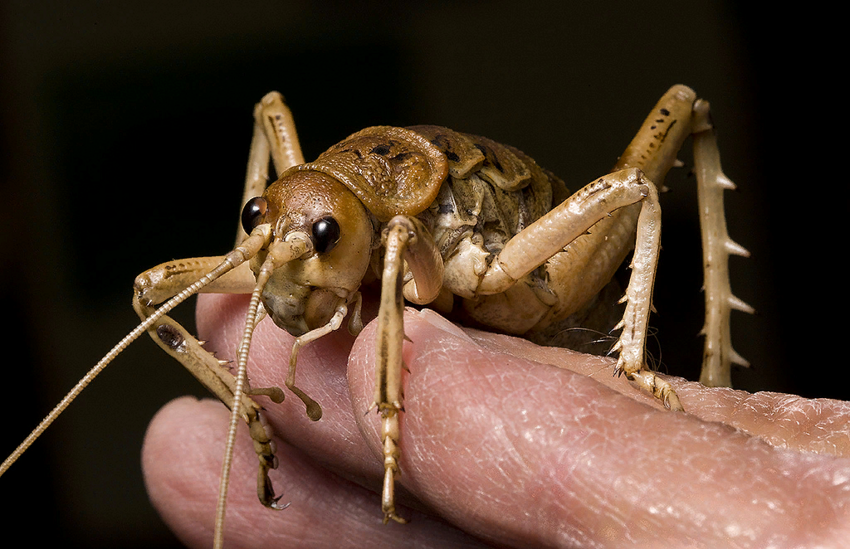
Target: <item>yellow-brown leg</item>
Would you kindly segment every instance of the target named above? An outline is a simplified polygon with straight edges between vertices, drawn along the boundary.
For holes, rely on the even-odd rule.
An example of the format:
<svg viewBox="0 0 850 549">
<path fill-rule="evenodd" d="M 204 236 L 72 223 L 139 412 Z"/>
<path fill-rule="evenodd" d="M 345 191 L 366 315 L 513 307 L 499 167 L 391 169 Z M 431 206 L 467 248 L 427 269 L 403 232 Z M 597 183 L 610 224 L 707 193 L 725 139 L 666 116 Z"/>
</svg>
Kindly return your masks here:
<svg viewBox="0 0 850 549">
<path fill-rule="evenodd" d="M 735 189 L 734 184 L 723 174 L 707 101 L 697 99 L 696 93 L 686 86 L 678 85 L 668 90 L 651 111 L 637 134 L 618 161 L 616 168 L 636 167 L 642 169 L 654 182 L 661 185 L 667 172 L 676 164 L 676 154 L 688 136 L 693 135 L 694 158 L 698 184 L 698 194 L 703 253 L 706 311 L 705 323 L 701 333 L 706 337 L 700 382 L 709 386 L 731 386 L 731 363 L 748 366 L 748 362 L 732 349 L 729 325 L 731 308 L 752 313 L 753 309 L 731 293 L 728 271 L 729 254 L 749 256 L 749 252 L 729 238 L 726 228 L 723 195 L 724 189 Z"/>
<path fill-rule="evenodd" d="M 636 243 L 630 280 L 623 301 L 627 303 L 624 317 L 618 327 L 623 330 L 613 350 L 620 352 L 616 373 L 624 373 L 642 388 L 652 393 L 672 409 L 681 410 L 681 405 L 671 386 L 646 369 L 644 362 L 644 351 L 649 313 L 652 309 L 652 293 L 660 245 L 660 209 L 654 184 L 639 169 L 624 169 L 605 176 L 583 188 L 510 240 L 496 257 L 482 278 L 476 293 L 484 296 L 502 293 L 519 280 L 581 237 L 584 250 L 568 250 L 568 253 L 590 253 L 603 247 L 608 239 L 609 232 L 593 230 L 594 224 L 613 213 L 639 203 Z M 626 217 L 620 221 L 629 230 L 634 221 Z M 583 303 L 560 304 L 576 311 Z M 582 281 L 569 280 L 559 282 L 566 285 L 580 285 Z M 619 262 L 618 258 L 612 256 L 611 262 Z M 584 283 L 597 284 L 596 279 Z M 486 318 L 477 318 L 483 322 L 488 323 Z"/>
<path fill-rule="evenodd" d="M 419 303 L 427 303 L 437 298 L 441 288 L 443 267 L 442 260 L 428 231 L 417 219 L 404 216 L 396 216 L 389 223 L 383 237 L 385 252 L 376 344 L 376 373 L 374 403 L 381 415 L 381 438 L 385 471 L 382 495 L 382 507 L 385 523 L 392 519 L 403 524 L 405 520 L 396 513 L 394 491 L 395 481 L 399 474 L 399 435 L 399 414 L 402 409 L 402 393 L 401 376 L 403 367 L 402 350 L 404 337 L 403 320 L 404 296 Z M 414 278 L 404 283 L 404 269 L 405 261 Z"/>
<path fill-rule="evenodd" d="M 239 265 L 228 272 L 230 276 L 215 276 L 216 284 L 215 291 L 231 293 L 244 293 L 255 286 L 253 275 L 245 268 L 246 262 L 263 244 L 265 237 L 255 236 L 246 240 L 234 252 L 222 257 L 200 258 L 167 262 L 140 275 L 136 278 L 133 305 L 142 320 L 148 319 L 157 311 L 156 306 L 166 300 L 183 292 L 199 279 L 203 279 L 222 265 Z M 162 314 L 147 330 L 157 345 L 187 368 L 199 381 L 228 406 L 232 405 L 236 380 L 229 370 L 223 367 L 223 363 L 202 347 L 200 342 L 171 317 Z M 277 467 L 271 443 L 270 434 L 264 426 L 260 416 L 261 407 L 245 394 L 241 399 L 240 415 L 248 424 L 259 460 L 258 481 L 258 497 L 263 504 L 270 507 L 277 507 L 274 491 L 268 478 L 268 470 Z M 281 390 L 274 388 L 259 391 L 280 402 L 284 398 Z"/>
<path fill-rule="evenodd" d="M 705 336 L 703 360 L 700 382 L 708 386 L 722 386 L 731 387 L 731 363 L 749 367 L 748 362 L 733 349 L 731 343 L 730 318 L 732 308 L 754 314 L 754 308 L 732 294 L 728 270 L 728 255 L 749 256 L 749 252 L 730 238 L 727 232 L 722 191 L 736 187 L 722 172 L 715 134 L 710 121 L 708 102 L 700 100 L 694 106 L 694 148 L 695 170 L 698 182 L 698 198 L 702 239 L 706 312 L 705 323 L 700 334 Z"/>
<path fill-rule="evenodd" d="M 278 176 L 292 166 L 303 164 L 304 159 L 297 136 L 293 117 L 281 94 L 277 92 L 269 92 L 254 107 L 254 126 L 243 195 L 240 205 L 240 212 L 249 200 L 263 194 L 269 179 L 268 167 L 270 157 L 273 162 Z M 237 244 L 247 236 L 240 223 L 237 229 Z"/>
</svg>

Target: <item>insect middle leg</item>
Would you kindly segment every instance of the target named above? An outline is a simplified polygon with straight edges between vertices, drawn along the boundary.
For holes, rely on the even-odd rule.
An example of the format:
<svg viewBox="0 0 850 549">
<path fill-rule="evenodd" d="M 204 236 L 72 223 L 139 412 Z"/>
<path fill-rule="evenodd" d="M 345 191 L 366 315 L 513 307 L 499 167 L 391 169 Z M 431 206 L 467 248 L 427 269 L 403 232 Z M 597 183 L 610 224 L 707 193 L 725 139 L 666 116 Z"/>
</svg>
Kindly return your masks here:
<svg viewBox="0 0 850 549">
<path fill-rule="evenodd" d="M 619 370 L 675 410 L 683 409 L 670 385 L 645 368 L 643 362 L 644 344 L 660 241 L 660 212 L 655 187 L 638 168 L 616 172 L 591 183 L 510 240 L 494 259 L 475 288 L 452 288 L 455 293 L 477 295 L 486 300 L 490 296 L 504 293 L 599 221 L 620 208 L 639 203 L 638 240 L 631 279 L 626 294 L 627 303 L 622 332 L 617 346 L 620 353 Z M 432 281 L 441 279 L 444 265 L 429 234 L 415 219 L 398 216 L 391 221 L 384 236 L 385 252 L 376 353 L 376 389 L 374 402 L 383 416 L 381 433 L 385 472 L 382 499 L 385 520 L 404 521 L 395 514 L 394 482 L 398 473 L 399 447 L 399 413 L 402 408 L 401 386 L 403 331 L 402 316 L 405 298 L 427 303 L 436 298 L 441 288 Z M 405 263 L 414 277 L 405 285 L 403 268 Z M 471 276 L 459 278 L 465 280 L 477 279 Z"/>
<path fill-rule="evenodd" d="M 638 132 L 615 165 L 615 170 L 639 167 L 660 189 L 669 170 L 678 163 L 676 156 L 687 138 L 693 136 L 695 169 L 698 185 L 700 221 L 703 243 L 706 314 L 704 327 L 705 343 L 701 382 L 711 386 L 730 386 L 730 363 L 748 365 L 733 349 L 730 340 L 729 322 L 731 308 L 753 313 L 752 308 L 731 293 L 728 272 L 729 254 L 748 256 L 748 251 L 728 238 L 723 203 L 723 190 L 735 188 L 722 171 L 708 103 L 698 98 L 691 88 L 679 85 L 668 90 L 651 111 Z M 637 239 L 634 235 L 641 207 L 635 205 L 625 207 L 602 219 L 585 235 L 580 236 L 546 263 L 549 297 L 520 284 L 500 296 L 465 305 L 473 310 L 474 319 L 485 315 L 498 321 L 488 323 L 510 333 L 517 333 L 543 343 L 560 342 L 563 327 L 575 325 L 567 317 L 579 311 L 584 315 L 595 298 L 611 278 Z M 510 305 L 511 301 L 524 303 L 519 311 L 505 312 L 500 299 Z M 598 322 L 607 329 L 607 315 L 602 314 Z"/>
<path fill-rule="evenodd" d="M 626 303 L 625 313 L 617 328 L 623 329 L 613 350 L 620 353 L 615 372 L 622 373 L 658 398 L 673 411 L 683 409 L 672 387 L 644 366 L 644 353 L 649 313 L 652 308 L 652 294 L 660 246 L 660 211 L 656 187 L 641 170 L 632 168 L 614 172 L 584 187 L 510 240 L 494 259 L 474 292 L 477 298 L 471 301 L 481 311 L 486 310 L 488 300 L 510 289 L 532 271 L 545 263 L 551 271 L 558 291 L 568 288 L 596 292 L 608 281 L 604 276 L 588 276 L 585 282 L 580 277 L 569 278 L 557 270 L 570 262 L 570 256 L 576 257 L 585 268 L 591 259 L 598 263 L 593 268 L 602 272 L 614 268 L 622 258 L 616 255 L 618 249 L 629 249 L 621 246 L 597 247 L 593 241 L 612 241 L 630 235 L 633 225 L 627 218 L 625 223 L 610 216 L 615 210 L 624 215 L 637 214 L 635 251 L 631 265 L 632 271 L 625 295 L 621 301 Z M 580 236 L 588 245 L 588 251 L 574 248 L 564 250 L 568 245 L 572 246 Z M 599 231 L 595 225 L 600 222 L 604 225 Z"/>
<path fill-rule="evenodd" d="M 731 345 L 730 326 L 731 309 L 752 313 L 754 309 L 732 294 L 728 274 L 728 255 L 749 256 L 749 252 L 729 238 L 726 227 L 723 199 L 723 191 L 736 186 L 723 174 L 708 102 L 697 97 L 694 91 L 685 86 L 677 85 L 672 87 L 659 101 L 647 117 L 638 133 L 618 161 L 616 168 L 638 167 L 660 186 L 666 174 L 676 162 L 676 155 L 687 137 L 693 136 L 694 160 L 698 186 L 698 196 L 702 239 L 706 314 L 704 326 L 701 333 L 706 336 L 700 382 L 709 386 L 731 386 L 731 364 L 749 366 L 748 362 L 735 352 Z"/>
</svg>

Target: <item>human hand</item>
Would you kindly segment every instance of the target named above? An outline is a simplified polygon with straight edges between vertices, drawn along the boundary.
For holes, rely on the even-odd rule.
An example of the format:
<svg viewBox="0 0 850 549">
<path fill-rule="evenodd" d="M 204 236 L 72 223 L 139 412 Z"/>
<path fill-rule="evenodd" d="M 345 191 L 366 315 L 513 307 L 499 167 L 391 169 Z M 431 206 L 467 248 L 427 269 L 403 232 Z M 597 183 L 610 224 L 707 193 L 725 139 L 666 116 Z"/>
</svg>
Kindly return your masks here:
<svg viewBox="0 0 850 549">
<path fill-rule="evenodd" d="M 267 418 L 278 436 L 279 468 L 271 475 L 276 489 L 291 506 L 283 511 L 266 510 L 256 499 L 256 459 L 245 428 L 239 435 L 231 481 L 225 537 L 228 546 L 358 547 L 597 546 L 707 547 L 838 546 L 850 539 L 850 403 L 831 400 L 808 400 L 788 395 L 713 389 L 669 377 L 688 413 L 669 412 L 621 378 L 612 378 L 613 361 L 561 349 L 538 347 L 522 339 L 460 329 L 432 312 L 405 313 L 405 362 L 409 368 L 401 427 L 401 504 L 400 511 L 411 523 L 382 525 L 379 490 L 382 476 L 378 413 L 371 412 L 375 323 L 370 323 L 356 340 L 342 330 L 304 348 L 300 353 L 296 384 L 324 407 L 324 417 L 314 424 L 305 415 L 302 403 L 291 395 L 280 406 L 265 401 Z M 229 412 L 220 403 L 183 398 L 170 403 L 156 416 L 148 431 L 142 458 L 153 504 L 182 541 L 191 546 L 209 546 Z M 221 358 L 233 358 L 244 320 L 246 296 L 203 296 L 199 301 L 199 331 Z M 259 325 L 252 344 L 249 374 L 252 386 L 283 385 L 292 337 L 266 320 Z"/>
</svg>

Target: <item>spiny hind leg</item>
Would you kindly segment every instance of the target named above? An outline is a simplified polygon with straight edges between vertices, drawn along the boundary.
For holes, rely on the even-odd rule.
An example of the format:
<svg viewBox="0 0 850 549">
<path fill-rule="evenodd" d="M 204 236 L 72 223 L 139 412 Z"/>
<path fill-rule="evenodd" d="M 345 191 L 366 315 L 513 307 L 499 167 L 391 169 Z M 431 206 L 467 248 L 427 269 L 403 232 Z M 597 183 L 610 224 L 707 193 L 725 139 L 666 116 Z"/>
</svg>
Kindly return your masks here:
<svg viewBox="0 0 850 549">
<path fill-rule="evenodd" d="M 696 93 L 686 86 L 677 85 L 672 87 L 655 106 L 630 144 L 618 160 L 617 167 L 640 167 L 654 181 L 660 184 L 669 169 L 677 164 L 676 156 L 685 139 L 693 135 L 695 167 L 697 178 L 705 282 L 706 318 L 702 332 L 706 337 L 701 382 L 710 386 L 731 386 L 730 363 L 749 364 L 731 348 L 729 324 L 731 308 L 751 313 L 753 308 L 731 294 L 728 272 L 728 258 L 730 254 L 749 256 L 748 252 L 729 238 L 726 228 L 723 200 L 723 189 L 734 189 L 734 184 L 723 174 L 707 102 L 697 98 Z"/>
<path fill-rule="evenodd" d="M 203 348 L 201 343 L 176 321 L 165 314 L 147 330 L 151 337 L 162 349 L 177 360 L 229 408 L 232 403 L 236 380 L 228 368 L 212 354 Z M 140 318 L 146 319 L 156 310 L 156 306 L 179 292 L 221 263 L 223 257 L 209 257 L 173 261 L 162 264 L 138 276 L 135 283 L 133 305 Z M 260 501 L 267 506 L 275 508 L 277 499 L 268 476 L 268 471 L 277 467 L 270 431 L 260 413 L 261 407 L 246 394 L 242 397 L 240 414 L 248 425 L 259 461 L 257 490 Z M 250 293 L 254 283 L 253 277 L 245 262 L 239 267 L 221 277 L 204 290 L 228 293 Z M 278 402 L 283 401 L 283 393 L 278 387 L 269 389 L 249 390 L 248 394 L 263 394 Z"/>
<path fill-rule="evenodd" d="M 705 322 L 701 332 L 705 337 L 703 360 L 700 382 L 708 386 L 722 386 L 731 387 L 731 363 L 749 367 L 748 362 L 733 349 L 731 343 L 730 318 L 732 308 L 753 314 L 754 308 L 732 294 L 730 284 L 728 267 L 729 255 L 749 256 L 749 252 L 730 238 L 727 231 L 722 191 L 736 187 L 722 172 L 716 140 L 709 113 L 709 103 L 699 99 L 694 106 L 693 132 L 695 168 L 698 184 L 698 197 L 702 238 L 706 311 Z"/>
<path fill-rule="evenodd" d="M 487 296 L 503 293 L 540 265 L 556 266 L 594 264 L 592 271 L 589 266 L 571 276 L 569 270 L 552 271 L 549 284 L 558 296 L 558 308 L 569 311 L 577 310 L 605 284 L 628 248 L 626 239 L 636 238 L 630 281 L 623 300 L 626 304 L 624 316 L 616 328 L 623 328 L 614 350 L 620 353 L 616 372 L 625 374 L 643 388 L 651 392 L 671 409 L 682 410 L 681 405 L 671 386 L 646 368 L 643 360 L 649 314 L 652 309 L 652 294 L 660 246 L 660 211 L 656 187 L 640 169 L 630 168 L 617 171 L 602 177 L 581 189 L 510 240 L 493 260 L 474 291 L 477 300 L 466 306 L 469 313 L 486 314 Z M 476 316 L 477 320 L 493 325 L 492 319 Z M 583 292 L 571 294 L 571 289 L 583 286 Z M 637 227 L 636 237 L 631 236 L 635 223 Z"/>
</svg>

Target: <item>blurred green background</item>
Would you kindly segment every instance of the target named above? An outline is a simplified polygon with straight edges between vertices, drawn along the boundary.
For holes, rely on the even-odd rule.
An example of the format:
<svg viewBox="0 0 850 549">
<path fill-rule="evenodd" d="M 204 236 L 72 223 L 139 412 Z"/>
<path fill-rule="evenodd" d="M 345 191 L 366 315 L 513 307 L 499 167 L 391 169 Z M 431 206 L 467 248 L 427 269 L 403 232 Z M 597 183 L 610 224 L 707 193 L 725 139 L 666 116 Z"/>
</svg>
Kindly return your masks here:
<svg viewBox="0 0 850 549">
<path fill-rule="evenodd" d="M 726 195 L 731 237 L 752 251 L 753 259 L 732 258 L 733 291 L 760 311 L 756 318 L 733 312 L 733 344 L 755 367 L 732 374 L 739 387 L 848 399 L 850 383 L 835 381 L 838 277 L 847 204 L 828 196 L 835 163 L 828 149 L 835 102 L 825 67 L 839 66 L 837 50 L 822 47 L 814 32 L 793 14 L 774 13 L 768 25 L 760 11 L 732 2 L 599 2 L 584 6 L 542 1 L 443 1 L 390 6 L 382 2 L 240 2 L 128 1 L 110 3 L 6 0 L 0 7 L 0 305 L 6 318 L 5 405 L 0 454 L 7 455 L 87 369 L 138 322 L 130 306 L 132 280 L 140 271 L 171 258 L 225 253 L 232 242 L 251 132 L 253 104 L 268 90 L 282 91 L 293 109 L 307 159 L 367 125 L 432 123 L 483 135 L 519 147 L 576 189 L 608 170 L 659 96 L 673 83 L 687 83 L 712 103 L 725 170 L 740 190 Z M 138 457 L 147 420 L 168 400 L 188 392 L 205 395 L 191 377 L 144 338 L 127 350 L 0 482 L 0 522 L 7 537 L 33 519 L 43 526 L 29 534 L 43 546 L 56 541 L 68 547 L 140 547 L 176 544 L 146 500 Z M 664 369 L 695 380 L 699 374 L 703 301 L 695 184 L 683 168 L 667 177 L 673 191 L 662 197 L 664 233 L 653 326 L 658 328 Z M 190 304 L 177 316 L 192 324 Z"/>
</svg>

